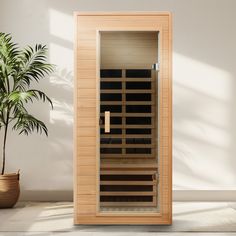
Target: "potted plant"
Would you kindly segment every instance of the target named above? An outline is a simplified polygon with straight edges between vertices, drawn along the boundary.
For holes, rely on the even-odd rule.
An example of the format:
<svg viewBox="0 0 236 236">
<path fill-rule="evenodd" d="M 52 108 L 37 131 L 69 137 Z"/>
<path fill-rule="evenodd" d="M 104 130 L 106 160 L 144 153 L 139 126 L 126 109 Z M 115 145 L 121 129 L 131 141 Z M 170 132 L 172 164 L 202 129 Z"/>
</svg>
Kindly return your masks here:
<svg viewBox="0 0 236 236">
<path fill-rule="evenodd" d="M 0 176 L 0 208 L 6 208 L 13 207 L 17 201 L 20 193 L 19 182 L 19 173 L 6 173 L 5 169 L 6 165 L 6 152 L 7 136 L 10 129 L 16 131 L 20 134 L 28 135 L 34 131 L 48 135 L 48 131 L 46 125 L 41 121 L 34 117 L 27 109 L 26 104 L 33 103 L 37 100 L 41 100 L 44 102 L 49 102 L 52 107 L 52 102 L 48 96 L 43 92 L 37 89 L 32 89 L 32 83 L 36 82 L 53 72 L 53 65 L 48 63 L 47 62 L 47 46 L 37 45 L 33 48 L 29 46 L 23 49 L 19 49 L 18 45 L 12 42 L 12 38 L 10 34 L 0 33 L 0 131 L 3 135 L 2 152 L 2 162 Z"/>
</svg>

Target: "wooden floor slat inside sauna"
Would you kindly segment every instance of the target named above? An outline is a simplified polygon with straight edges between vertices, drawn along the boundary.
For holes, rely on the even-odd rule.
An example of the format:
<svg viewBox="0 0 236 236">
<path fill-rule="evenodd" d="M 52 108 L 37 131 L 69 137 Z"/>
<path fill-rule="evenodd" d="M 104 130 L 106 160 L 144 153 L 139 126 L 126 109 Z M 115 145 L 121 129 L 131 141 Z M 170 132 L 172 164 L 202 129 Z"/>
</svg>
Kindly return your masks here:
<svg viewBox="0 0 236 236">
<path fill-rule="evenodd" d="M 129 206 L 122 207 L 115 207 L 104 206 L 100 207 L 100 212 L 107 212 L 105 213 L 110 212 L 158 212 L 158 208 L 156 207 L 141 207 L 143 206 L 135 207 L 127 207 Z"/>
</svg>

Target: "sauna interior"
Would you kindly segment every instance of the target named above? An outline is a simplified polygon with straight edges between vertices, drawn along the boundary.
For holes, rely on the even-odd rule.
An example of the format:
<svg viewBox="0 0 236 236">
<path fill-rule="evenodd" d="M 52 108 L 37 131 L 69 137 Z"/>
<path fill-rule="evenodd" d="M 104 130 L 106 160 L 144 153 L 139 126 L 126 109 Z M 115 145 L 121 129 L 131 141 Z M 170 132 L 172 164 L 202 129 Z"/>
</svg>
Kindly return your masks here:
<svg viewBox="0 0 236 236">
<path fill-rule="evenodd" d="M 159 212 L 158 181 L 158 62 L 158 31 L 100 31 L 99 35 L 100 41 L 100 90 L 100 155 L 99 204 L 100 212 Z"/>
</svg>

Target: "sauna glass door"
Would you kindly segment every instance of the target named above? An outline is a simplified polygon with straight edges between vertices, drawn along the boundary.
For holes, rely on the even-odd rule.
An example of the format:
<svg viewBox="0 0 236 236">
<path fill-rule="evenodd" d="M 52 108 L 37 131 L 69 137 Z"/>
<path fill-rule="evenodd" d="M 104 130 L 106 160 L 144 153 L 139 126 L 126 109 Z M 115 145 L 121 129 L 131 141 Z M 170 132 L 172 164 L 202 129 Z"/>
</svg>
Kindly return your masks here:
<svg viewBox="0 0 236 236">
<path fill-rule="evenodd" d="M 156 212 L 159 210 L 158 185 L 158 72 L 157 68 L 158 56 L 158 32 L 122 32 L 100 32 L 100 143 L 100 162 L 99 197 L 100 211 L 103 212 L 129 211 L 134 212 Z"/>
</svg>

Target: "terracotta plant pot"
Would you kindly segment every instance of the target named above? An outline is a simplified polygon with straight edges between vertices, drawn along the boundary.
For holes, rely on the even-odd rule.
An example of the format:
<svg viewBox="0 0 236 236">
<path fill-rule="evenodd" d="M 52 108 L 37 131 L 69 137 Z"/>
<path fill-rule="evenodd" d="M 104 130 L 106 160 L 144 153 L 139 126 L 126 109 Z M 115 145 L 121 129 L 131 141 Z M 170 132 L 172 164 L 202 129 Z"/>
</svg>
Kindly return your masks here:
<svg viewBox="0 0 236 236">
<path fill-rule="evenodd" d="M 0 175 L 0 208 L 12 208 L 16 203 L 18 199 L 20 194 L 19 177 L 19 173 L 11 173 L 13 174 L 8 174 Z"/>
</svg>

